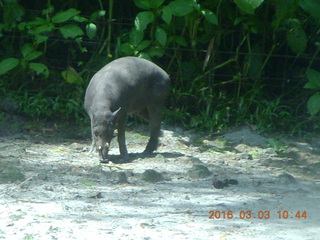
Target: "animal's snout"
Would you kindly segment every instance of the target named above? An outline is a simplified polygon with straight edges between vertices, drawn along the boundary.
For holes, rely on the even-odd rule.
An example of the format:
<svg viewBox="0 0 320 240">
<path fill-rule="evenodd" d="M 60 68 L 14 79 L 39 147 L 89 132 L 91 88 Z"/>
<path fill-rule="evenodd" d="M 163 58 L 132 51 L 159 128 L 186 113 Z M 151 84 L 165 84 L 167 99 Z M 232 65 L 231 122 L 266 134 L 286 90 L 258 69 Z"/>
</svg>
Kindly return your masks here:
<svg viewBox="0 0 320 240">
<path fill-rule="evenodd" d="M 106 160 L 108 156 L 108 152 L 110 147 L 109 143 L 107 143 L 103 146 L 98 146 L 97 151 L 98 149 L 99 156 L 101 160 Z"/>
</svg>

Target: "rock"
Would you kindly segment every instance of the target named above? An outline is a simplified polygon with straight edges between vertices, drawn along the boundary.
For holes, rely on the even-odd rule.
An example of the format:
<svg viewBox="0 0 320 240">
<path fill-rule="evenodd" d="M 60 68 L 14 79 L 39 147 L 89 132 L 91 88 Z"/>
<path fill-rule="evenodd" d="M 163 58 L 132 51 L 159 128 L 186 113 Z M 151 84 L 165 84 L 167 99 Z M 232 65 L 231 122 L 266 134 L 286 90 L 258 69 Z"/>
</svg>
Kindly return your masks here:
<svg viewBox="0 0 320 240">
<path fill-rule="evenodd" d="M 238 180 L 234 179 L 229 179 L 228 182 L 228 184 L 234 185 L 238 185 Z"/>
<path fill-rule="evenodd" d="M 167 160 L 167 159 L 164 155 L 157 153 L 159 154 L 155 154 L 157 155 L 153 158 L 159 161 L 163 161 L 166 162 Z"/>
<path fill-rule="evenodd" d="M 162 174 L 152 169 L 148 169 L 144 171 L 141 176 L 141 179 L 147 182 L 155 183 L 156 182 L 163 180 L 163 178 Z"/>
<path fill-rule="evenodd" d="M 242 143 L 251 146 L 267 147 L 267 143 L 268 145 L 266 138 L 255 132 L 253 128 L 251 127 L 246 127 L 243 127 L 237 131 L 232 132 L 223 134 L 223 138 L 235 144 L 239 144 Z"/>
<path fill-rule="evenodd" d="M 289 184 L 297 184 L 297 181 L 292 175 L 285 173 L 281 174 L 277 177 L 277 183 L 280 184 L 288 185 Z"/>
<path fill-rule="evenodd" d="M 213 179 L 213 186 L 218 189 L 221 189 L 228 186 L 227 179 L 223 180 Z"/>
<path fill-rule="evenodd" d="M 193 166 L 188 172 L 188 176 L 191 178 L 195 179 L 204 178 L 208 177 L 212 175 L 212 173 L 206 166 L 197 164 Z"/>
<path fill-rule="evenodd" d="M 253 156 L 250 154 L 246 153 L 242 153 L 241 155 L 240 153 L 240 158 L 243 159 L 249 160 L 253 160 Z"/>
<path fill-rule="evenodd" d="M 238 185 L 238 180 L 234 179 L 223 179 L 225 180 L 217 179 L 215 176 L 213 179 L 213 183 L 212 183 L 215 188 L 220 189 L 227 187 L 228 187 L 229 183 L 231 185 Z"/>
<path fill-rule="evenodd" d="M 90 194 L 88 197 L 88 198 L 99 199 L 103 198 L 103 196 L 101 192 L 97 192 Z"/>
</svg>

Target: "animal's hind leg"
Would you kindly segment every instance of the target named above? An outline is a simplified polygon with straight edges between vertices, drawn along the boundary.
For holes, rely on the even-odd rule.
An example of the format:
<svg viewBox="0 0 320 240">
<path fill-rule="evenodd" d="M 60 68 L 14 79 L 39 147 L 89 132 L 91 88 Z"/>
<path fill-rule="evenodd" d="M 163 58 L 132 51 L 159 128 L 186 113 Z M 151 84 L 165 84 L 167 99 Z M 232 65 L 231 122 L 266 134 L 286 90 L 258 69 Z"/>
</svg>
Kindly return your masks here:
<svg viewBox="0 0 320 240">
<path fill-rule="evenodd" d="M 161 115 L 162 109 L 162 104 L 160 104 L 156 106 L 155 105 L 148 107 L 150 130 L 150 138 L 148 143 L 144 152 L 145 154 L 149 154 L 156 150 L 158 146 L 158 139 L 160 132 L 162 117 L 162 113 Z"/>
</svg>

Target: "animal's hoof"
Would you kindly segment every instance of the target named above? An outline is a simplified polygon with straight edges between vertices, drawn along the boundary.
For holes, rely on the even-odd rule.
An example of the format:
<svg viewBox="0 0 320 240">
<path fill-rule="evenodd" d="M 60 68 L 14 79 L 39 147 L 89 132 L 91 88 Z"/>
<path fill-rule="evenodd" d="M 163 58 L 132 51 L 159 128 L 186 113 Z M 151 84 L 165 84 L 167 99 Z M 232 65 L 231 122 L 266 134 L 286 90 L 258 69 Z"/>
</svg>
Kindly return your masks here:
<svg viewBox="0 0 320 240">
<path fill-rule="evenodd" d="M 100 159 L 100 163 L 106 164 L 110 162 L 109 161 L 108 159 Z"/>
<path fill-rule="evenodd" d="M 145 155 L 152 155 L 153 153 L 154 152 L 146 149 L 145 152 L 144 150 L 142 154 Z"/>
</svg>

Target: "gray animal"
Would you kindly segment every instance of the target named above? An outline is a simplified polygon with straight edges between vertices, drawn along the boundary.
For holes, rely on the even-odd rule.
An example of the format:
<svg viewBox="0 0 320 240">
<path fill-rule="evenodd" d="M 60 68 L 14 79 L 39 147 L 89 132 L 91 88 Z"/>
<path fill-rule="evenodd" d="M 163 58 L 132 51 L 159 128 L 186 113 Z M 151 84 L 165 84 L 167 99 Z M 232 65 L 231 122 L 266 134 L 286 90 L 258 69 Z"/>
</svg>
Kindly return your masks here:
<svg viewBox="0 0 320 240">
<path fill-rule="evenodd" d="M 125 142 L 125 130 L 127 118 L 127 114 L 134 113 L 139 115 L 149 121 L 150 125 L 150 139 L 143 153 L 149 154 L 156 150 L 158 144 L 158 140 L 162 118 L 162 109 L 169 91 L 170 81 L 168 74 L 157 65 L 147 60 L 135 57 L 124 57 L 113 61 L 105 66 L 93 76 L 87 88 L 85 96 L 85 108 L 91 120 L 92 141 L 91 152 L 96 148 L 102 162 L 108 162 L 108 152 L 110 147 L 110 143 L 114 135 L 114 130 L 118 128 L 118 141 L 120 153 L 125 158 L 128 154 Z"/>
</svg>

